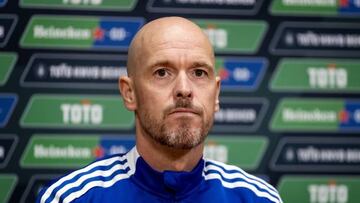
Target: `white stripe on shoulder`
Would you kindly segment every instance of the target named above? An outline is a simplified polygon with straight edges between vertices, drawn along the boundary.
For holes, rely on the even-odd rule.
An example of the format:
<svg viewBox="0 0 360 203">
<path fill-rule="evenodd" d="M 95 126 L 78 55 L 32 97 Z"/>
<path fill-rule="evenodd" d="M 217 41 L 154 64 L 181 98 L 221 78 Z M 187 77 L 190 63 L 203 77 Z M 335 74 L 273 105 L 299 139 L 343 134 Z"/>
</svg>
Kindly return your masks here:
<svg viewBox="0 0 360 203">
<path fill-rule="evenodd" d="M 138 152 L 137 152 L 135 146 L 131 151 L 126 154 L 126 158 L 127 158 L 130 170 L 127 173 L 123 174 L 119 174 L 110 180 L 106 181 L 96 180 L 98 181 L 92 181 L 88 183 L 80 190 L 69 195 L 64 199 L 63 203 L 69 203 L 75 199 L 82 196 L 84 194 L 91 189 L 95 187 L 100 187 L 105 188 L 110 187 L 119 181 L 128 178 L 135 173 L 135 167 L 136 161 L 139 156 Z"/>
<path fill-rule="evenodd" d="M 54 190 L 55 189 L 66 181 L 73 179 L 76 176 L 82 173 L 85 173 L 96 167 L 101 166 L 108 166 L 112 164 L 117 161 L 122 161 L 128 158 L 129 153 L 135 153 L 131 151 L 135 150 L 134 149 L 132 150 L 126 154 L 120 157 L 113 157 L 99 161 L 93 163 L 81 169 L 75 171 L 63 177 L 49 187 L 42 196 L 40 201 L 41 203 L 45 203 L 48 198 L 49 198 L 51 194 Z M 133 170 L 135 169 L 131 169 L 131 165 L 129 170 Z M 130 157 L 133 158 L 134 158 L 134 156 Z M 132 162 L 134 161 L 132 160 L 131 160 Z M 128 162 L 130 161 L 129 159 Z"/>
<path fill-rule="evenodd" d="M 236 188 L 241 187 L 249 189 L 254 192 L 257 196 L 262 197 L 264 197 L 270 200 L 275 203 L 282 203 L 281 200 L 278 199 L 272 196 L 268 193 L 266 192 L 260 191 L 254 186 L 243 181 L 239 181 L 230 183 L 223 180 L 221 176 L 219 174 L 215 173 L 212 173 L 205 175 L 205 180 L 216 179 L 220 180 L 221 184 L 225 187 L 230 188 Z"/>
<path fill-rule="evenodd" d="M 112 175 L 115 172 L 119 170 L 125 170 L 128 165 L 126 162 L 124 165 L 118 164 L 115 165 L 111 168 L 105 171 L 101 170 L 97 170 L 93 172 L 80 177 L 77 181 L 70 184 L 68 184 L 57 192 L 56 193 L 54 198 L 52 202 L 51 200 L 51 203 L 55 203 L 60 201 L 62 195 L 71 189 L 79 186 L 84 182 L 89 179 L 95 177 L 108 177 Z M 126 173 L 124 172 L 123 174 L 126 174 L 127 172 Z"/>
<path fill-rule="evenodd" d="M 69 203 L 75 199 L 82 196 L 84 194 L 89 190 L 95 187 L 101 187 L 105 188 L 110 187 L 120 180 L 129 178 L 132 175 L 128 174 L 118 174 L 112 179 L 108 181 L 94 181 L 90 182 L 87 184 L 80 190 L 76 192 L 72 193 L 64 199 L 63 203 Z"/>
<path fill-rule="evenodd" d="M 256 194 L 263 197 L 271 197 L 277 201 L 274 202 L 281 202 L 281 199 L 276 189 L 272 186 L 263 180 L 257 177 L 247 173 L 241 169 L 235 166 L 228 165 L 223 163 L 211 160 L 206 160 L 206 162 L 210 164 L 206 164 L 205 171 L 214 170 L 220 173 L 221 175 L 214 173 L 212 173 L 205 175 L 205 178 L 209 179 L 209 176 L 220 180 L 222 184 L 226 187 L 225 185 L 229 186 L 232 188 L 238 185 L 241 187 L 246 187 L 253 191 Z M 233 179 L 240 178 L 244 181 L 227 182 L 221 177 L 228 179 Z M 224 169 L 228 170 L 232 170 L 237 171 L 234 173 L 227 173 Z M 258 188 L 265 190 L 266 191 L 260 191 Z M 211 164 L 212 163 L 217 164 L 215 165 Z M 264 193 L 267 194 L 268 195 L 264 195 Z M 257 187 L 253 186 L 256 185 Z"/>
<path fill-rule="evenodd" d="M 275 192 L 277 192 L 277 190 L 271 185 L 262 179 L 250 174 L 238 167 L 232 165 L 224 164 L 224 163 L 213 160 L 206 160 L 207 162 L 216 164 L 227 170 L 233 170 L 237 171 L 248 179 L 250 179 L 254 181 L 257 181 L 257 183 L 262 185 Z"/>
</svg>

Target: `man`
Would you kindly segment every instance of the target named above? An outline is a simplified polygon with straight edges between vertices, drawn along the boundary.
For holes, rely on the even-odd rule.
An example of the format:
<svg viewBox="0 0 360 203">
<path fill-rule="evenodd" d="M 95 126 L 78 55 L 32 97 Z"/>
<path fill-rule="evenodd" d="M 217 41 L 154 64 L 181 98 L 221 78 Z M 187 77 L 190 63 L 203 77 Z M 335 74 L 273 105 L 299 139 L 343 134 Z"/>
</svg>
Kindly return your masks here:
<svg viewBox="0 0 360 203">
<path fill-rule="evenodd" d="M 282 202 L 277 192 L 273 187 L 261 180 L 244 172 L 239 168 L 214 161 L 203 159 L 204 141 L 212 125 L 214 114 L 219 108 L 220 79 L 216 75 L 214 68 L 214 54 L 211 44 L 200 28 L 193 23 L 183 18 L 177 17 L 168 17 L 155 20 L 147 24 L 137 33 L 129 48 L 127 70 L 129 75 L 119 78 L 119 86 L 126 108 L 135 112 L 136 140 L 136 146 L 129 152 L 123 155 L 116 155 L 99 160 L 83 168 L 61 178 L 49 187 L 42 191 L 39 197 L 39 202 L 100 202 L 104 203 L 127 202 L 205 202 L 278 203 Z"/>
</svg>

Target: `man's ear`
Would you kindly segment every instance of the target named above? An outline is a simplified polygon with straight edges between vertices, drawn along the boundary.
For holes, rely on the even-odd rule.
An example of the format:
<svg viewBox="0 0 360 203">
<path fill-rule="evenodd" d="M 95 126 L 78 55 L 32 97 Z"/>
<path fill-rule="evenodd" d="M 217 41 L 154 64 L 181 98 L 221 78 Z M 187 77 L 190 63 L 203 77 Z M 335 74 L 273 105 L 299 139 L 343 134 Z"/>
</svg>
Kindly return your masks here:
<svg viewBox="0 0 360 203">
<path fill-rule="evenodd" d="M 132 79 L 127 76 L 121 76 L 118 83 L 120 92 L 124 102 L 125 107 L 129 110 L 131 111 L 135 111 L 137 108 L 137 104 L 136 100 L 134 87 Z"/>
<path fill-rule="evenodd" d="M 217 76 L 216 79 L 216 96 L 215 100 L 216 98 L 215 105 L 215 112 L 218 112 L 220 110 L 219 97 L 221 86 L 221 78 Z"/>
</svg>

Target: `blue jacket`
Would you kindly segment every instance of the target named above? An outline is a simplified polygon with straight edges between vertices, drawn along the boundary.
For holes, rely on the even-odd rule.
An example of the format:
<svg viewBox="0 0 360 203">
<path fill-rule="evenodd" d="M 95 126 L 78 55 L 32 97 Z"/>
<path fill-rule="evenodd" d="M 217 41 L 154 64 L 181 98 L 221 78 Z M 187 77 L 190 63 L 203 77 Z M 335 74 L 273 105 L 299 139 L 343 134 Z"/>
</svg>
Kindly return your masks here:
<svg viewBox="0 0 360 203">
<path fill-rule="evenodd" d="M 190 172 L 185 172 L 165 171 L 161 173 L 154 170 L 139 155 L 135 147 L 130 151 L 123 155 L 116 155 L 99 160 L 81 169 L 75 171 L 59 179 L 51 185 L 40 192 L 37 202 L 46 203 L 56 203 L 60 202 L 67 203 L 107 203 L 168 202 L 191 203 L 189 202 L 221 203 L 225 202 L 238 203 L 283 203 L 277 192 L 273 187 L 257 177 L 248 174 L 239 168 L 234 166 L 227 165 L 219 162 L 205 159 L 201 159 L 195 168 Z"/>
</svg>

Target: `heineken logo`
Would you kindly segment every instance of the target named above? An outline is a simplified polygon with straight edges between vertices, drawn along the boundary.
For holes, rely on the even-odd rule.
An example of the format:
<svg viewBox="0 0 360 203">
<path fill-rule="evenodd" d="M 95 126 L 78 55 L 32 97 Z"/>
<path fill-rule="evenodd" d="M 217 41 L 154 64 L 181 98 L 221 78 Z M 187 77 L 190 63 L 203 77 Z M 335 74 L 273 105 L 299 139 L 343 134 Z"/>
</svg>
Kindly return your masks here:
<svg viewBox="0 0 360 203">
<path fill-rule="evenodd" d="M 127 129 L 132 127 L 134 120 L 132 112 L 126 110 L 121 101 L 121 98 L 117 96 L 84 96 L 62 95 L 34 95 L 31 99 L 20 121 L 24 127 L 65 128 L 87 128 L 94 129 L 92 128 L 111 129 Z M 38 114 L 37 111 L 45 111 L 47 112 L 47 116 L 45 117 Z"/>
<path fill-rule="evenodd" d="M 89 49 L 127 49 L 136 32 L 139 30 L 143 23 L 143 19 L 139 18 L 116 18 L 106 17 L 102 18 L 98 17 L 60 16 L 43 16 L 38 15 L 31 18 L 25 32 L 22 37 L 21 44 L 24 47 L 56 48 L 66 48 Z"/>
<path fill-rule="evenodd" d="M 263 117 L 264 114 L 267 110 L 268 103 L 267 100 L 258 98 L 249 98 L 245 99 L 243 98 L 239 99 L 235 98 L 220 98 L 220 107 L 219 111 L 215 113 L 213 130 L 216 132 L 219 131 L 224 132 L 231 132 L 252 131 L 256 130 Z"/>
<path fill-rule="evenodd" d="M 358 24 L 342 23 L 323 23 L 285 22 L 280 25 L 270 46 L 270 51 L 276 54 L 287 54 L 289 53 L 299 55 L 307 54 L 320 55 L 345 55 L 343 56 L 355 55 L 359 53 L 360 43 L 360 28 Z"/>
<path fill-rule="evenodd" d="M 262 58 L 237 58 L 217 57 L 215 63 L 217 72 L 221 79 L 221 88 L 226 91 L 252 91 L 256 89 L 261 81 L 264 73 L 267 67 L 267 61 Z"/>
<path fill-rule="evenodd" d="M 34 135 L 30 141 L 21 159 L 21 165 L 25 167 L 62 167 L 66 168 L 71 167 L 80 167 L 89 163 L 96 159 L 111 155 L 125 153 L 131 149 L 135 144 L 134 138 L 129 136 L 109 136 L 91 135 L 87 136 L 83 135 Z"/>
<path fill-rule="evenodd" d="M 13 15 L 4 15 L 0 14 L 0 47 L 2 47 L 6 46 L 9 39 L 12 34 L 13 31 L 17 22 L 17 16 Z M 0 1 L 0 5 L 1 7 L 1 3 Z"/>
<path fill-rule="evenodd" d="M 312 1 L 304 0 L 274 0 L 271 7 L 271 12 L 278 15 L 287 14 L 291 14 L 313 16 L 350 16 L 348 15 L 357 16 L 360 14 L 360 5 L 359 1 L 355 0 L 339 0 L 341 1 L 331 0 Z"/>
<path fill-rule="evenodd" d="M 193 21 L 199 26 L 201 27 L 204 32 L 208 37 L 213 46 L 216 53 L 252 53 L 256 52 L 267 29 L 267 24 L 263 21 L 256 21 L 222 20 L 194 19 Z M 244 36 L 240 38 L 238 36 Z"/>
<path fill-rule="evenodd" d="M 285 138 L 281 140 L 271 160 L 271 165 L 272 170 L 287 171 L 356 171 L 360 163 L 360 140 L 357 138 L 314 138 L 299 137 L 295 138 Z"/>
<path fill-rule="evenodd" d="M 126 75 L 126 56 L 94 55 L 79 55 L 75 54 L 71 55 L 66 54 L 62 55 L 58 54 L 36 54 L 30 60 L 21 78 L 21 85 L 28 87 L 40 87 L 71 88 L 76 88 L 113 89 L 117 89 L 118 79 L 121 75 Z"/>
<path fill-rule="evenodd" d="M 312 130 L 329 132 L 330 131 L 335 132 L 339 131 L 344 132 L 358 131 L 360 128 L 360 103 L 355 100 L 344 100 L 336 99 L 332 100 L 318 99 L 290 99 L 286 98 L 279 104 L 276 110 L 271 123 L 271 129 L 278 131 L 307 131 Z"/>
<path fill-rule="evenodd" d="M 360 65 L 360 61 L 356 60 L 338 59 L 307 59 L 285 58 L 278 64 L 277 69 L 272 79 L 271 85 L 271 89 L 277 91 L 293 91 L 316 92 L 324 92 L 343 93 L 344 91 L 349 92 L 355 92 L 360 89 L 360 80 L 357 79 L 356 75 L 360 74 L 357 67 Z"/>
<path fill-rule="evenodd" d="M 125 11 L 132 10 L 135 6 L 137 2 L 137 0 L 127 0 L 117 1 L 95 0 L 54 0 L 50 1 L 32 0 L 21 0 L 19 4 L 23 7 L 46 8 L 51 8 L 58 9 L 56 8 L 69 9 L 75 9 L 98 10 L 116 10 Z"/>
<path fill-rule="evenodd" d="M 171 12 L 201 14 L 209 14 L 207 13 L 222 15 L 222 14 L 239 15 L 247 15 L 256 14 L 263 1 L 261 0 L 243 0 L 221 1 L 195 0 L 150 0 L 147 5 L 148 10 L 152 12 L 163 12 L 167 13 Z"/>
</svg>

